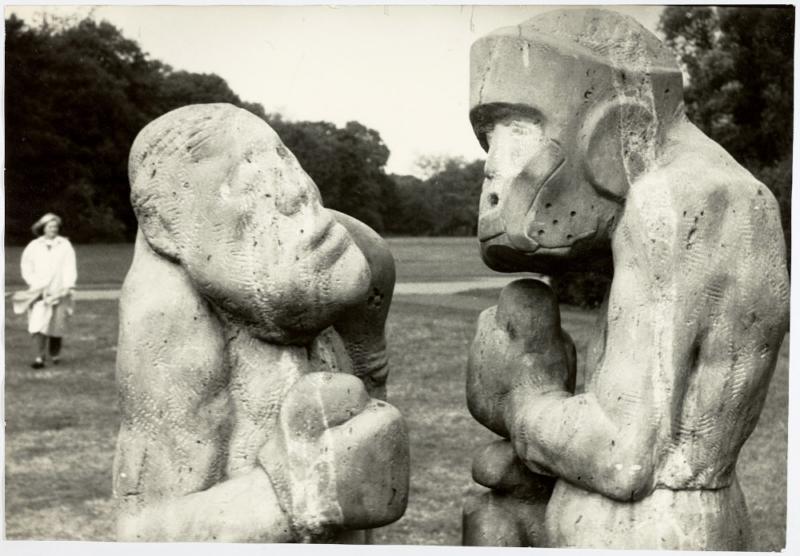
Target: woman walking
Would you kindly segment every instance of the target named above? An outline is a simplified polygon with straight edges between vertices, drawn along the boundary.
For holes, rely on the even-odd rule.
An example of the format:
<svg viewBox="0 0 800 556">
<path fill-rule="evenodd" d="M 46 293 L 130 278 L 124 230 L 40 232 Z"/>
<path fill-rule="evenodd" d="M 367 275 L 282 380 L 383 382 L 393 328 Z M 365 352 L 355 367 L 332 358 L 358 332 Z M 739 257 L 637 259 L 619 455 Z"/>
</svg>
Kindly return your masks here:
<svg viewBox="0 0 800 556">
<path fill-rule="evenodd" d="M 67 321 L 73 310 L 72 296 L 77 277 L 75 252 L 69 240 L 59 234 L 62 222 L 60 217 L 52 213 L 46 213 L 32 227 L 33 234 L 40 236 L 29 243 L 23 252 L 21 260 L 21 268 L 22 276 L 29 289 L 14 296 L 14 309 L 16 313 L 27 312 L 28 324 L 28 331 L 34 338 L 37 354 L 31 366 L 37 369 L 44 367 L 48 349 L 53 364 L 58 364 L 63 338 L 67 328 Z"/>
</svg>

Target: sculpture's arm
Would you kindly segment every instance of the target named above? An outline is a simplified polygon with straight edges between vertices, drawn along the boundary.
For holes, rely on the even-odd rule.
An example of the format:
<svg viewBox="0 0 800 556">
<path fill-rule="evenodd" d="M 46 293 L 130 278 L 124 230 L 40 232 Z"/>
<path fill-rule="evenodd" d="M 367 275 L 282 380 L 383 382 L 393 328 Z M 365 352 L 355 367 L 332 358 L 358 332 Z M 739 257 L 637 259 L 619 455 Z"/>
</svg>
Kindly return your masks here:
<svg viewBox="0 0 800 556">
<path fill-rule="evenodd" d="M 605 393 L 589 392 L 575 396 L 564 390 L 555 390 L 544 393 L 527 392 L 523 389 L 513 392 L 505 411 L 505 418 L 516 452 L 532 470 L 551 473 L 576 484 L 618 500 L 637 500 L 650 493 L 654 487 L 654 473 L 662 446 L 658 434 L 662 420 L 670 418 L 672 384 L 654 384 L 677 370 L 661 368 L 658 362 L 623 354 L 615 356 L 607 352 L 600 371 L 619 373 L 620 377 L 616 388 L 609 385 Z M 652 329 L 626 337 L 623 346 L 646 346 L 635 349 L 648 350 L 671 349 L 665 344 L 644 342 L 654 339 Z M 620 340 L 609 333 L 609 343 Z M 650 326 L 628 322 L 644 329 Z"/>
<path fill-rule="evenodd" d="M 610 291 L 605 351 L 586 393 L 574 396 L 555 381 L 511 390 L 503 411 L 504 421 L 519 456 L 535 471 L 549 471 L 571 482 L 619 500 L 636 500 L 651 492 L 655 485 L 655 471 L 665 443 L 669 441 L 669 420 L 684 395 L 683 381 L 688 368 L 696 329 L 686 325 L 687 301 L 679 298 L 687 269 L 681 265 L 673 207 L 668 199 L 657 198 L 657 191 L 649 191 L 649 199 L 638 203 L 634 195 L 630 198 L 614 242 L 615 278 Z"/>
<path fill-rule="evenodd" d="M 221 326 L 203 299 L 196 293 L 181 268 L 155 255 L 141 235 L 137 239 L 133 264 L 124 284 L 120 304 L 120 332 L 117 366 L 117 377 L 122 415 L 122 422 L 114 465 L 114 492 L 119 504 L 117 531 L 120 540 L 171 541 L 249 540 L 288 541 L 288 523 L 265 472 L 258 467 L 246 474 L 221 482 L 225 465 L 224 428 L 229 419 L 223 356 L 224 340 Z"/>
<path fill-rule="evenodd" d="M 365 224 L 345 214 L 331 210 L 338 222 L 348 230 L 356 244 L 365 255 L 371 271 L 371 282 L 367 297 L 361 304 L 351 310 L 335 323 L 334 327 L 342 338 L 353 364 L 355 374 L 364 382 L 371 397 L 385 399 L 386 395 L 385 386 L 388 374 L 388 363 L 386 354 L 385 325 L 392 298 L 395 281 L 395 269 L 394 260 L 386 243 L 378 234 Z"/>
<path fill-rule="evenodd" d="M 287 516 L 281 508 L 274 490 L 266 473 L 261 469 L 255 469 L 247 474 L 227 480 L 207 490 L 161 501 L 147 506 L 137 513 L 122 515 L 117 524 L 117 536 L 119 541 L 171 541 L 194 542 L 218 541 L 229 542 L 294 542 Z"/>
</svg>

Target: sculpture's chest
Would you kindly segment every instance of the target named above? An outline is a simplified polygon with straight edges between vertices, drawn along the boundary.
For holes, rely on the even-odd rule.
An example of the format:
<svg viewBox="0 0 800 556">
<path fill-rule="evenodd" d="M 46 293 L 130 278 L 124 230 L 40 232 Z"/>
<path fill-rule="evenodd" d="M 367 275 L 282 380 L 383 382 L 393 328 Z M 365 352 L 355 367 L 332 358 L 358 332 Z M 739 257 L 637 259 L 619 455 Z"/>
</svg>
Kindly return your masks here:
<svg viewBox="0 0 800 556">
<path fill-rule="evenodd" d="M 282 346 L 267 343 L 242 333 L 232 338 L 227 347 L 226 360 L 231 373 L 228 387 L 230 428 L 227 455 L 227 472 L 230 476 L 252 468 L 256 465 L 258 451 L 276 431 L 281 404 L 293 384 L 303 375 L 310 372 L 343 372 L 352 373 L 352 365 L 340 338 L 331 327 L 324 331 L 308 346 Z"/>
</svg>

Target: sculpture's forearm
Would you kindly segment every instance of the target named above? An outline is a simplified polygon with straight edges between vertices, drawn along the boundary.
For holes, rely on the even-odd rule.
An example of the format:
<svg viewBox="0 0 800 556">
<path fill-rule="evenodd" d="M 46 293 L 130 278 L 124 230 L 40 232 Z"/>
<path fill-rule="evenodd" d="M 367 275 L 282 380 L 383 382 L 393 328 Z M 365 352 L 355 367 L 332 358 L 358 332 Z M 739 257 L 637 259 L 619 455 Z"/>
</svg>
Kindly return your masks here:
<svg viewBox="0 0 800 556">
<path fill-rule="evenodd" d="M 515 393 L 506 409 L 505 418 L 516 452 L 532 470 L 550 472 L 570 482 L 619 500 L 632 500 L 640 498 L 652 490 L 653 461 L 652 452 L 642 449 L 646 444 L 630 430 L 622 430 L 608 417 L 594 395 L 590 393 L 573 396 L 564 390 L 545 394 Z"/>
<path fill-rule="evenodd" d="M 370 289 L 367 297 L 358 305 L 353 307 L 334 324 L 335 330 L 341 335 L 353 364 L 355 373 L 364 383 L 371 398 L 386 400 L 386 382 L 388 373 L 386 347 L 384 329 L 394 289 L 395 279 L 395 267 L 394 260 L 386 242 L 376 233 L 361 222 L 345 214 L 335 211 L 331 211 L 339 223 L 349 231 L 353 239 L 366 258 L 370 269 Z"/>
<path fill-rule="evenodd" d="M 123 513 L 118 520 L 118 541 L 161 541 L 203 542 L 210 541 L 241 542 L 293 542 L 287 517 L 281 509 L 268 476 L 259 468 L 246 474 L 226 481 L 204 491 L 156 503 L 133 515 Z"/>
</svg>

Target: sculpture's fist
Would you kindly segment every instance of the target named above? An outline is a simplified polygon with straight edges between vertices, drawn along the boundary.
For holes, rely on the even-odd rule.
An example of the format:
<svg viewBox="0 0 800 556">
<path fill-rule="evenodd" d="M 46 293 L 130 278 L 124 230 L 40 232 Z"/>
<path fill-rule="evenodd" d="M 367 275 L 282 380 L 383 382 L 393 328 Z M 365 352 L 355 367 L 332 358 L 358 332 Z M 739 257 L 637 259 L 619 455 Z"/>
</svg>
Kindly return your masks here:
<svg viewBox="0 0 800 556">
<path fill-rule="evenodd" d="M 547 500 L 550 496 L 555 480 L 552 476 L 545 476 L 531 471 L 515 453 L 512 443 L 507 440 L 496 440 L 481 447 L 475 454 L 472 466 L 472 475 L 474 482 L 499 492 L 508 493 L 513 496 L 528 499 L 533 498 Z"/>
<path fill-rule="evenodd" d="M 467 374 L 467 400 L 469 409 L 475 419 L 501 436 L 509 437 L 504 416 L 510 395 L 515 390 L 526 390 L 532 393 L 554 390 L 571 390 L 574 386 L 574 346 L 568 335 L 561 330 L 558 303 L 553 291 L 541 281 L 526 279 L 513 282 L 502 290 L 497 306 L 485 310 L 479 317 L 477 331 L 470 350 Z"/>
<path fill-rule="evenodd" d="M 407 433 L 400 413 L 387 403 L 371 399 L 359 379 L 351 375 L 339 373 L 315 372 L 302 377 L 290 390 L 281 408 L 277 433 L 260 452 L 260 462 L 269 474 L 284 509 L 288 515 L 299 541 L 319 540 L 339 530 L 373 528 L 391 523 L 402 515 L 407 503 L 409 458 Z"/>
</svg>

